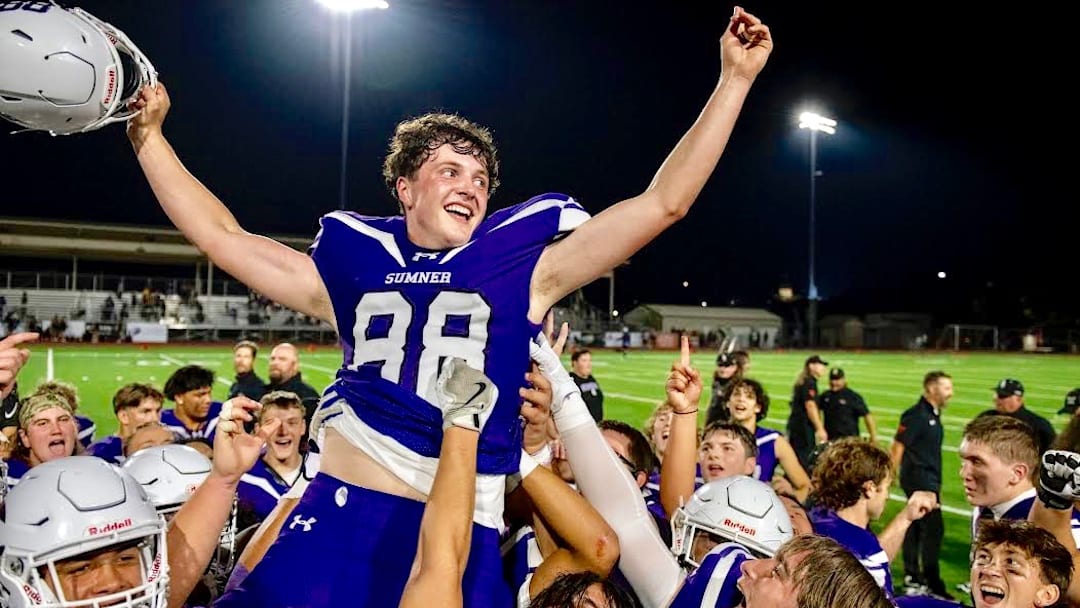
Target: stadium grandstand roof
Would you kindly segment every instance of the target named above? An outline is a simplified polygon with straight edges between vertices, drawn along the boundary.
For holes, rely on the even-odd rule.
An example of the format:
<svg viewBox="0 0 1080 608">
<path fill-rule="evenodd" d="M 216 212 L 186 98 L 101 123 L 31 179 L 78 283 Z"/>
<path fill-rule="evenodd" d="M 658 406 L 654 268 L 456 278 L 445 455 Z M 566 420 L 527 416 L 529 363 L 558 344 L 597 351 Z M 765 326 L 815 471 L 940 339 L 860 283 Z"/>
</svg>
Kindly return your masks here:
<svg viewBox="0 0 1080 608">
<path fill-rule="evenodd" d="M 781 317 L 767 310 L 759 308 L 746 308 L 713 306 L 707 307 L 683 305 L 649 304 L 641 304 L 640 308 L 645 308 L 663 316 L 700 318 L 705 319 L 720 319 L 730 321 L 742 320 L 749 321 L 768 321 L 781 322 Z"/>
<path fill-rule="evenodd" d="M 42 257 L 76 257 L 95 260 L 113 260 L 157 264 L 192 263 L 205 261 L 206 257 L 177 230 L 169 228 L 52 220 L 0 217 L 0 255 Z M 305 251 L 311 242 L 311 236 L 270 236 L 274 239 L 300 251 Z"/>
</svg>

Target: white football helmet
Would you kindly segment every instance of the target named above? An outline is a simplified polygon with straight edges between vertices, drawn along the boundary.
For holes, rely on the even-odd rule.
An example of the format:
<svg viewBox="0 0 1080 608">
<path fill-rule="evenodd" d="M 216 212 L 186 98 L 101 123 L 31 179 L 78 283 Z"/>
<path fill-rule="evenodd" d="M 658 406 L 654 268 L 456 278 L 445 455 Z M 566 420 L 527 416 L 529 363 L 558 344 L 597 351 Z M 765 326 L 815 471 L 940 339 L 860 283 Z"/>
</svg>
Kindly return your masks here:
<svg viewBox="0 0 1080 608">
<path fill-rule="evenodd" d="M 134 608 L 164 608 L 167 604 L 168 572 L 164 521 L 156 512 L 147 495 L 136 481 L 120 469 L 98 458 L 86 456 L 73 456 L 47 462 L 31 468 L 11 491 L 5 502 L 0 527 L 0 604 L 14 608 L 41 606 L 72 608 L 95 608 L 99 606 L 120 606 Z M 130 547 L 138 548 L 142 581 L 132 588 L 89 599 L 70 599 L 65 597 L 58 569 L 66 560 L 116 546 Z"/>
<path fill-rule="evenodd" d="M 714 481 L 701 486 L 692 496 L 687 504 L 677 510 L 671 522 L 673 534 L 672 550 L 683 566 L 693 569 L 700 565 L 693 557 L 693 545 L 698 533 L 703 532 L 740 544 L 759 556 L 772 557 L 781 545 L 793 536 L 793 528 L 784 504 L 769 485 L 746 476 L 735 476 Z"/>
<path fill-rule="evenodd" d="M 140 449 L 125 460 L 122 468 L 143 487 L 157 511 L 168 521 L 177 512 L 209 475 L 212 465 L 210 460 L 190 446 L 179 444 L 168 444 Z M 211 569 L 230 570 L 233 564 L 233 551 L 235 543 L 237 510 L 234 502 L 234 508 L 220 535 L 219 547 L 211 562 Z"/>
<path fill-rule="evenodd" d="M 0 4 L 0 116 L 28 129 L 46 131 L 54 135 L 64 135 L 94 130 L 110 123 L 127 120 L 138 112 L 128 109 L 128 102 L 137 97 L 144 84 L 156 85 L 156 72 L 152 64 L 122 31 L 78 8 L 66 9 L 50 1 L 7 1 Z"/>
<path fill-rule="evenodd" d="M 185 445 L 175 444 L 148 447 L 139 450 L 126 459 L 122 468 L 135 479 L 143 487 L 157 511 L 168 519 L 183 505 L 210 473 L 211 461 L 195 449 Z"/>
</svg>

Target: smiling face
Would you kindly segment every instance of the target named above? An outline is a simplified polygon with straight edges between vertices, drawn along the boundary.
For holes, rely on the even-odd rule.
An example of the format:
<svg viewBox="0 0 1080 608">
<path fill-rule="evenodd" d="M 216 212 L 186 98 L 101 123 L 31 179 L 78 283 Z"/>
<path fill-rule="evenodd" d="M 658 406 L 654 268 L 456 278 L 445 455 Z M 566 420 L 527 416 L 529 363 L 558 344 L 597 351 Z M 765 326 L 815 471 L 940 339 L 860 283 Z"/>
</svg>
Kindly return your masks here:
<svg viewBox="0 0 1080 608">
<path fill-rule="evenodd" d="M 663 408 L 655 413 L 651 430 L 649 430 L 649 438 L 655 449 L 655 454 L 661 461 L 669 439 L 673 412 L 670 408 Z"/>
<path fill-rule="evenodd" d="M 927 400 L 936 407 L 941 408 L 953 397 L 953 384 L 951 378 L 945 377 L 941 377 L 935 382 L 930 383 L 925 387 Z"/>
<path fill-rule="evenodd" d="M 267 457 L 272 458 L 282 463 L 295 464 L 299 459 L 299 452 L 301 439 L 306 431 L 306 427 L 303 406 L 297 403 L 294 407 L 273 405 L 265 405 L 260 417 L 260 425 L 266 425 L 276 418 L 282 422 L 267 444 Z"/>
<path fill-rule="evenodd" d="M 120 548 L 110 548 L 56 562 L 56 571 L 63 597 L 68 601 L 81 601 L 110 595 L 135 588 L 143 584 L 143 567 L 140 549 L 136 545 Z M 46 582 L 55 594 L 57 588 L 51 576 L 45 576 Z"/>
<path fill-rule="evenodd" d="M 976 548 L 970 576 L 970 583 L 976 608 L 1030 608 L 1034 606 L 1049 606 L 1055 603 L 1061 593 L 1057 586 L 1044 582 L 1038 560 L 1010 544 L 989 544 Z"/>
<path fill-rule="evenodd" d="M 489 179 L 487 167 L 475 156 L 457 151 L 452 144 L 443 144 L 420 167 L 411 177 L 398 177 L 396 188 L 397 195 L 405 212 L 406 226 L 410 241 L 421 247 L 440 250 L 461 246 L 469 241 L 474 231 L 486 214 L 489 194 Z"/>
</svg>

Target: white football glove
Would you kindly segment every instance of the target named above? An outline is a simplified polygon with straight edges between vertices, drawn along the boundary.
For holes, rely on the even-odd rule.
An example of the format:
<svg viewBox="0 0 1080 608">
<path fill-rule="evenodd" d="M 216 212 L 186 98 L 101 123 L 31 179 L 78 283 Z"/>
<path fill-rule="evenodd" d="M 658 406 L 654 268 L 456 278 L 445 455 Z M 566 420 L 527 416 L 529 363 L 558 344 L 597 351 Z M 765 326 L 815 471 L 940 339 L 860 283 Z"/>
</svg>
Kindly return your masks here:
<svg viewBox="0 0 1080 608">
<path fill-rule="evenodd" d="M 451 425 L 480 432 L 490 415 L 497 398 L 497 389 L 492 381 L 480 371 L 470 367 L 466 361 L 460 358 L 451 358 L 446 360 L 436 381 L 437 405 L 443 413 L 443 429 L 446 430 Z"/>
<path fill-rule="evenodd" d="M 530 341 L 530 358 L 536 362 L 541 371 L 551 384 L 553 393 L 552 412 L 557 412 L 567 397 L 575 393 L 580 394 L 579 388 L 563 365 L 559 357 L 552 349 L 542 331 L 535 339 Z"/>
<path fill-rule="evenodd" d="M 1073 501 L 1080 500 L 1080 454 L 1072 452 L 1059 450 L 1048 450 L 1042 457 L 1041 463 L 1038 496 L 1046 506 L 1055 509 L 1065 509 L 1072 508 Z"/>
</svg>

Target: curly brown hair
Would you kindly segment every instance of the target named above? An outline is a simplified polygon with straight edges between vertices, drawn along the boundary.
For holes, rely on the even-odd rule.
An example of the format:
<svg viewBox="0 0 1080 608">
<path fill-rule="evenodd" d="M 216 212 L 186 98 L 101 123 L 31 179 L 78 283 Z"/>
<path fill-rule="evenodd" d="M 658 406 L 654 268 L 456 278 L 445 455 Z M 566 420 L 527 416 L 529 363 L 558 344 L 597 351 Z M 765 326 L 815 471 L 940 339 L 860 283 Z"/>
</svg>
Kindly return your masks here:
<svg viewBox="0 0 1080 608">
<path fill-rule="evenodd" d="M 822 453 L 813 470 L 811 500 L 817 505 L 836 511 L 856 504 L 864 495 L 864 484 L 869 481 L 878 486 L 891 472 L 891 464 L 889 456 L 884 450 L 866 440 L 854 437 L 847 437 L 830 444 Z"/>
<path fill-rule="evenodd" d="M 426 160 L 430 159 L 441 146 L 448 144 L 458 153 L 474 156 L 486 167 L 488 174 L 488 194 L 493 195 L 499 185 L 499 163 L 496 146 L 489 130 L 458 115 L 441 113 L 431 113 L 400 122 L 395 128 L 383 166 L 384 182 L 392 197 L 397 200 L 396 184 L 399 177 L 413 177 Z"/>
</svg>

